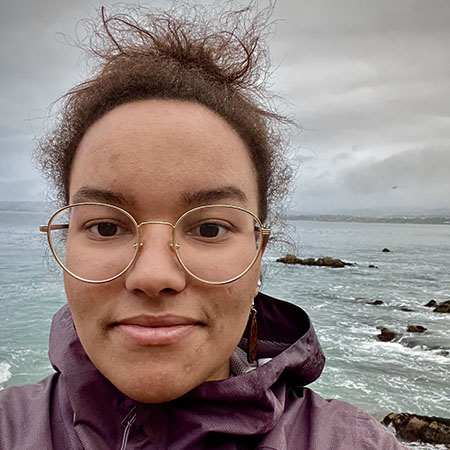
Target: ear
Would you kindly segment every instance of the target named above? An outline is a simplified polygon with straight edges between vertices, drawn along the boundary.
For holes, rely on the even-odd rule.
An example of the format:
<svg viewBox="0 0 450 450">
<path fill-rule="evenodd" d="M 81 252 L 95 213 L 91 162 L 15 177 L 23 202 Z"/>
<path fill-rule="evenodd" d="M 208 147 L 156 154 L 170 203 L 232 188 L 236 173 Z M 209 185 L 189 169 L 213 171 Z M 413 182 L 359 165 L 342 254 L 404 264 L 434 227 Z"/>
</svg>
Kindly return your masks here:
<svg viewBox="0 0 450 450">
<path fill-rule="evenodd" d="M 258 278 L 257 285 L 255 290 L 254 297 L 256 297 L 258 295 L 261 284 L 261 282 L 260 278 Z"/>
</svg>

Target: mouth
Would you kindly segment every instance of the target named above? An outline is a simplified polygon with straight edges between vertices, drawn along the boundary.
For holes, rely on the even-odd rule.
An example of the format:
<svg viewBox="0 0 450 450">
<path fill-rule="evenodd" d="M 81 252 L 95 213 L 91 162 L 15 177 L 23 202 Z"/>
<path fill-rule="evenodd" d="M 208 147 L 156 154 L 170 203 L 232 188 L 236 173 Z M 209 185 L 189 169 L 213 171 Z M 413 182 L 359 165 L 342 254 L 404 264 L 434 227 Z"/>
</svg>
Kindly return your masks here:
<svg viewBox="0 0 450 450">
<path fill-rule="evenodd" d="M 179 342 L 190 334 L 196 329 L 202 326 L 202 323 L 190 318 L 179 316 L 170 315 L 158 316 L 151 316 L 144 315 L 127 318 L 112 325 L 128 339 L 139 345 L 150 346 L 161 346 L 173 344 Z"/>
</svg>

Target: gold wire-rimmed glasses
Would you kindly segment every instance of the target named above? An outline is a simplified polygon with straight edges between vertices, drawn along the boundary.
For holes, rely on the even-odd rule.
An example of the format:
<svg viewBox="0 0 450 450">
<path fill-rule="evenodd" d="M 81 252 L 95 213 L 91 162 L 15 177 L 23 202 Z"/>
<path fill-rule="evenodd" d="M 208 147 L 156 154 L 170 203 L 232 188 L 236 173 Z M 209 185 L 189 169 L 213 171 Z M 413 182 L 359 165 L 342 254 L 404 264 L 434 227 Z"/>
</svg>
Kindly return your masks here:
<svg viewBox="0 0 450 450">
<path fill-rule="evenodd" d="M 105 283 L 120 277 L 134 264 L 144 244 L 142 229 L 146 225 L 161 225 L 170 226 L 172 230 L 170 246 L 183 269 L 192 277 L 207 284 L 218 285 L 230 283 L 245 275 L 255 263 L 262 252 L 270 235 L 270 228 L 264 228 L 259 218 L 249 210 L 238 206 L 222 204 L 195 207 L 183 213 L 175 223 L 158 220 L 146 221 L 138 223 L 130 213 L 115 205 L 96 202 L 81 202 L 68 205 L 58 210 L 51 216 L 47 225 L 39 227 L 41 231 L 46 233 L 51 252 L 64 271 L 78 280 L 90 283 Z"/>
</svg>

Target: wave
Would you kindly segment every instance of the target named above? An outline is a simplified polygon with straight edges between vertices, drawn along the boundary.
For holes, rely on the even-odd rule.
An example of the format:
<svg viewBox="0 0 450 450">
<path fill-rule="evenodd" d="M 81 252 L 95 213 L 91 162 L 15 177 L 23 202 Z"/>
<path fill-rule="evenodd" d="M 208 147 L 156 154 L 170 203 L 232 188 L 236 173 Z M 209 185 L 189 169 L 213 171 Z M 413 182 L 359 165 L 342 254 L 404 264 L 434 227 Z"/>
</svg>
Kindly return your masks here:
<svg viewBox="0 0 450 450">
<path fill-rule="evenodd" d="M 12 373 L 10 371 L 11 365 L 6 362 L 0 362 L 0 389 L 2 388 L 1 385 L 2 384 L 6 382 L 12 377 Z"/>
</svg>

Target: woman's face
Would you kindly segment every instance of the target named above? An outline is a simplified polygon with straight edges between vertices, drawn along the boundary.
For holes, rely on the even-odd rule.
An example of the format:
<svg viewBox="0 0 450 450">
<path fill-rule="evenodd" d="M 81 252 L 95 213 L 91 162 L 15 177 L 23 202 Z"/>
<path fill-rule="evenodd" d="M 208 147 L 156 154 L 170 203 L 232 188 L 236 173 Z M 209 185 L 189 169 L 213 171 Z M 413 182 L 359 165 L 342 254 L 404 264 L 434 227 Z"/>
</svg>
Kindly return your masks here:
<svg viewBox="0 0 450 450">
<path fill-rule="evenodd" d="M 171 247 L 171 227 L 162 225 L 146 225 L 142 230 L 143 246 L 135 263 L 123 276 L 104 284 L 88 284 L 65 274 L 65 288 L 76 328 L 84 349 L 98 370 L 121 391 L 135 400 L 148 403 L 169 401 L 182 395 L 205 381 L 225 379 L 229 376 L 229 358 L 244 332 L 253 298 L 257 293 L 260 259 L 246 275 L 234 282 L 224 285 L 209 285 L 193 279 L 181 268 Z M 145 100 L 119 106 L 101 118 L 90 127 L 80 143 L 72 166 L 70 182 L 70 202 L 98 201 L 116 204 L 131 213 L 138 222 L 155 220 L 175 222 L 181 214 L 192 207 L 214 203 L 238 205 L 257 213 L 258 197 L 256 174 L 244 142 L 228 123 L 205 107 L 194 103 L 171 100 Z"/>
</svg>

